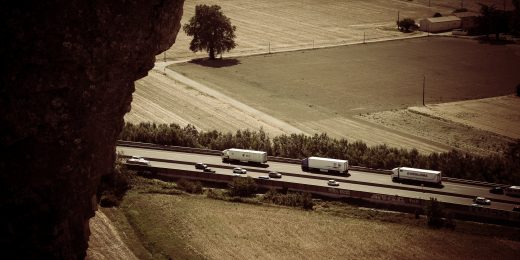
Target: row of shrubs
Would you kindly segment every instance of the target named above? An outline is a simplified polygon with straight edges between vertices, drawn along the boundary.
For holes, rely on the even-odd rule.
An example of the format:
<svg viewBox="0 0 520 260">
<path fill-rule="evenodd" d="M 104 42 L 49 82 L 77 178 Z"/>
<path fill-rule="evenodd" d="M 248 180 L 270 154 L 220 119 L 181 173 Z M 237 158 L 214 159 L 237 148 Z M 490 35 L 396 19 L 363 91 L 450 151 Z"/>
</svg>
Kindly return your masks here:
<svg viewBox="0 0 520 260">
<path fill-rule="evenodd" d="M 304 158 L 310 156 L 318 156 L 349 160 L 350 165 L 355 165 L 380 169 L 391 169 L 395 167 L 403 166 L 441 170 L 445 176 L 482 181 L 509 184 L 520 184 L 520 139 L 510 145 L 509 150 L 500 154 L 483 157 L 462 152 L 455 150 L 441 153 L 421 154 L 415 149 L 409 150 L 390 147 L 385 145 L 369 146 L 359 141 L 351 142 L 346 139 L 334 139 L 325 134 L 317 134 L 310 136 L 302 134 L 280 135 L 271 139 L 261 128 L 259 131 L 239 130 L 234 134 L 215 131 L 199 131 L 193 126 L 180 127 L 176 124 L 163 124 L 141 123 L 137 125 L 127 122 L 120 136 L 121 140 L 211 149 L 220 150 L 232 148 L 252 149 L 266 151 L 268 155 L 292 158 Z"/>
<path fill-rule="evenodd" d="M 281 205 L 293 207 L 301 207 L 307 210 L 312 210 L 314 206 L 314 201 L 313 203 L 311 194 L 307 193 L 289 193 L 285 194 L 277 192 L 275 189 L 271 189 L 263 196 L 263 200 L 267 202 L 276 204 Z"/>
</svg>

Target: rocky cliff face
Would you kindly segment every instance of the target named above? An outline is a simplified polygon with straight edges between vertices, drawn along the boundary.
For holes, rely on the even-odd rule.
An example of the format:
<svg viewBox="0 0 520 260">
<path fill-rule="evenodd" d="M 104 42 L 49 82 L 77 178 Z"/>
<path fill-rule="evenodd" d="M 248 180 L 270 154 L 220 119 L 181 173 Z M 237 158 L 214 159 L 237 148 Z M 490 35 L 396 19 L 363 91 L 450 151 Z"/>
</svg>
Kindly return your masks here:
<svg viewBox="0 0 520 260">
<path fill-rule="evenodd" d="M 111 173 L 115 152 L 115 141 L 124 123 L 123 116 L 129 111 L 134 89 L 134 81 L 146 75 L 153 66 L 156 55 L 170 47 L 174 42 L 180 26 L 183 4 L 183 0 L 115 0 L 107 1 L 85 0 L 55 0 L 43 1 L 9 0 L 1 4 L 2 36 L 8 39 L 0 41 L 2 62 L 0 93 L 0 213 L 2 255 L 14 255 L 18 259 L 84 259 L 89 234 L 88 219 L 93 216 L 97 203 L 96 192 L 101 176 Z"/>
</svg>

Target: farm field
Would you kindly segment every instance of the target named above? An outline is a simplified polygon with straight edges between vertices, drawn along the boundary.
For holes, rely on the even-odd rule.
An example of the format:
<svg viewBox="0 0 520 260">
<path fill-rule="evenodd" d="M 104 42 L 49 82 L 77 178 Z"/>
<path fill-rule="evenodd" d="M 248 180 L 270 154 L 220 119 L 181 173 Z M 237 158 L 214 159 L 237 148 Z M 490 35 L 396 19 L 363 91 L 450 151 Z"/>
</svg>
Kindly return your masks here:
<svg viewBox="0 0 520 260">
<path fill-rule="evenodd" d="M 384 111 L 356 116 L 358 118 L 390 128 L 397 128 L 401 131 L 412 135 L 447 144 L 451 146 L 472 152 L 476 154 L 486 155 L 499 153 L 507 149 L 509 143 L 520 137 L 520 98 L 512 95 L 498 97 L 429 105 L 425 107 L 420 106 L 399 110 Z"/>
<path fill-rule="evenodd" d="M 512 258 L 519 253 L 520 243 L 506 238 L 502 235 L 496 236 L 475 235 L 476 231 L 466 232 L 473 229 L 460 222 L 457 231 L 427 229 L 422 221 L 396 213 L 380 213 L 376 211 L 359 209 L 341 209 L 340 206 L 318 204 L 314 211 L 266 205 L 254 205 L 209 199 L 201 196 L 154 194 L 143 192 L 132 191 L 126 198 L 118 211 L 124 212 L 140 240 L 149 250 L 150 255 L 141 259 L 177 259 L 343 259 L 459 259 L 464 258 L 479 259 Z M 127 225 L 124 230 L 129 231 Z"/>
<path fill-rule="evenodd" d="M 437 12 L 447 15 L 457 8 L 461 7 L 461 0 L 352 0 L 344 1 L 324 0 L 238 0 L 216 1 L 186 0 L 184 6 L 184 14 L 180 24 L 186 24 L 194 14 L 195 6 L 199 4 L 217 4 L 221 6 L 224 14 L 230 18 L 232 23 L 237 26 L 236 36 L 237 48 L 224 56 L 238 56 L 256 53 L 262 53 L 284 51 L 298 49 L 357 43 L 365 41 L 373 41 L 422 35 L 425 33 L 404 34 L 396 30 L 395 24 L 398 12 L 401 19 L 408 17 L 418 19 L 431 16 Z M 205 53 L 194 53 L 188 50 L 191 39 L 181 29 L 178 34 L 176 42 L 171 48 L 164 53 L 157 56 L 157 60 L 188 60 L 194 58 L 206 57 Z M 477 3 L 492 4 L 499 8 L 503 7 L 503 0 L 481 0 L 479 1 L 463 1 L 464 7 L 473 12 L 478 12 L 480 7 Z M 512 9 L 510 1 L 506 1 L 506 9 Z"/>
<path fill-rule="evenodd" d="M 454 148 L 473 150 L 471 145 L 456 144 L 446 145 L 443 139 L 434 139 L 361 119 L 356 115 L 416 106 L 422 103 L 423 72 L 426 77 L 426 104 L 435 104 L 448 101 L 471 99 L 510 94 L 520 78 L 514 71 L 520 64 L 519 45 L 501 46 L 484 45 L 472 40 L 438 37 L 422 38 L 339 47 L 308 51 L 301 51 L 227 59 L 213 64 L 203 61 L 175 64 L 164 70 L 169 78 L 160 92 L 149 94 L 159 87 L 148 79 L 164 77 L 161 73 L 152 72 L 149 77 L 137 82 L 133 106 L 140 106 L 150 110 L 147 115 L 141 117 L 160 122 L 174 122 L 183 125 L 190 122 L 200 129 L 209 130 L 235 131 L 246 126 L 251 129 L 262 128 L 272 135 L 299 132 L 310 134 L 325 132 L 334 137 L 346 137 L 352 140 L 361 140 L 373 145 L 384 143 L 394 147 L 415 148 L 424 153 L 444 151 Z M 167 99 L 169 107 L 185 103 L 186 111 L 175 115 L 181 119 L 166 116 L 158 120 L 152 115 L 157 111 L 176 111 L 176 109 L 153 109 L 154 105 L 162 107 L 166 104 L 155 100 L 170 95 Z M 230 98 L 234 102 L 227 102 L 221 98 L 209 98 L 203 94 L 208 88 Z M 130 122 L 140 122 L 138 115 L 144 115 L 147 110 L 134 109 L 126 116 Z M 260 113 L 278 119 L 276 126 L 269 127 L 269 118 L 257 123 Z M 178 72 L 198 83 L 189 86 L 175 78 Z M 504 138 L 486 138 L 490 143 L 478 145 L 495 150 L 493 142 Z M 210 106 L 202 99 L 208 99 L 224 103 L 215 107 Z M 182 92 L 191 92 L 193 99 L 177 98 Z M 196 112 L 206 107 L 212 107 L 202 114 Z M 205 89 L 195 89 L 194 85 L 204 85 Z M 503 124 L 509 124 L 506 117 Z M 194 115 L 201 120 L 193 120 Z M 243 106 L 234 106 L 238 102 Z M 490 113 L 494 110 L 482 110 Z M 502 141 L 495 145 L 502 146 Z"/>
</svg>

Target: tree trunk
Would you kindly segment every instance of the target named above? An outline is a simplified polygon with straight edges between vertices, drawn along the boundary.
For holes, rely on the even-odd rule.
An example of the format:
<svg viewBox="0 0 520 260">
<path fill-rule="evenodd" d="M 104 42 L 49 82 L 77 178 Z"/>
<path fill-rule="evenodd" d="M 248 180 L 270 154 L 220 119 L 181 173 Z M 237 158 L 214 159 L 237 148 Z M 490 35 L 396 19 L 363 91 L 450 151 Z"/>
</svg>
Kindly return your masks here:
<svg viewBox="0 0 520 260">
<path fill-rule="evenodd" d="M 209 54 L 209 58 L 212 60 L 216 59 L 215 58 L 215 51 L 213 47 L 210 47 Z"/>
</svg>

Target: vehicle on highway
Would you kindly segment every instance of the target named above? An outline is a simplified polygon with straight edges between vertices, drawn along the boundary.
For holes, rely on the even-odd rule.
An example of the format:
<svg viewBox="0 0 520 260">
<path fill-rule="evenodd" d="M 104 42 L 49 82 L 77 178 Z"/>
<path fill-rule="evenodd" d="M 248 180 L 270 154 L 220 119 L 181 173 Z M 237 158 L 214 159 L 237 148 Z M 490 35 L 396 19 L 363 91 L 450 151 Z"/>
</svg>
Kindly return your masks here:
<svg viewBox="0 0 520 260">
<path fill-rule="evenodd" d="M 271 178 L 282 178 L 282 174 L 279 173 L 274 171 L 270 171 L 272 172 L 269 172 L 268 176 Z"/>
<path fill-rule="evenodd" d="M 216 171 L 208 167 L 207 167 L 203 169 L 203 172 L 213 173 L 217 172 Z"/>
<path fill-rule="evenodd" d="M 399 167 L 392 169 L 391 180 L 395 182 L 404 181 L 413 181 L 429 183 L 433 183 L 441 186 L 442 179 L 442 175 L 441 171 L 414 168 L 406 167 Z"/>
<path fill-rule="evenodd" d="M 480 208 L 484 206 L 481 205 L 476 203 L 472 203 L 471 206 L 476 207 L 480 207 Z"/>
<path fill-rule="evenodd" d="M 233 169 L 233 173 L 240 174 L 246 174 L 247 172 L 247 170 L 239 167 L 237 167 Z"/>
<path fill-rule="evenodd" d="M 195 166 L 196 169 L 201 169 L 203 170 L 208 167 L 206 164 L 199 162 L 200 163 L 196 163 Z"/>
<path fill-rule="evenodd" d="M 490 205 L 491 203 L 491 201 L 490 200 L 483 197 L 476 197 L 474 200 L 475 203 L 483 205 Z"/>
<path fill-rule="evenodd" d="M 260 176 L 257 178 L 262 179 L 268 180 L 271 178 L 268 176 Z"/>
<path fill-rule="evenodd" d="M 504 194 L 504 188 L 502 187 L 492 187 L 489 191 L 490 193 L 497 194 Z"/>
<path fill-rule="evenodd" d="M 150 162 L 142 157 L 138 156 L 133 156 L 129 158 L 126 161 L 127 164 L 137 165 L 146 166 L 151 166 Z"/>
<path fill-rule="evenodd" d="M 520 196 L 520 186 L 509 186 L 511 187 L 506 187 L 504 190 L 504 194 L 511 196 Z"/>
<path fill-rule="evenodd" d="M 333 173 L 348 173 L 348 161 L 346 160 L 333 159 L 329 158 L 315 157 L 309 157 L 301 160 L 301 167 L 303 171 L 323 171 Z"/>
<path fill-rule="evenodd" d="M 512 211 L 519 212 L 520 212 L 520 206 L 515 206 L 512 210 Z"/>
<path fill-rule="evenodd" d="M 330 186 L 339 186 L 339 183 L 335 180 L 328 180 L 327 184 Z"/>
<path fill-rule="evenodd" d="M 232 149 L 227 149 L 222 151 L 222 160 L 224 163 L 231 162 L 259 163 L 261 164 L 267 162 L 267 153 L 263 151 L 248 150 L 242 149 L 230 148 Z"/>
</svg>

